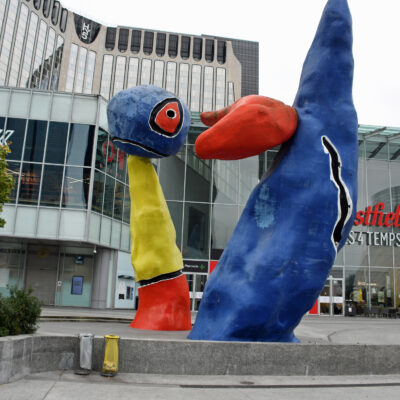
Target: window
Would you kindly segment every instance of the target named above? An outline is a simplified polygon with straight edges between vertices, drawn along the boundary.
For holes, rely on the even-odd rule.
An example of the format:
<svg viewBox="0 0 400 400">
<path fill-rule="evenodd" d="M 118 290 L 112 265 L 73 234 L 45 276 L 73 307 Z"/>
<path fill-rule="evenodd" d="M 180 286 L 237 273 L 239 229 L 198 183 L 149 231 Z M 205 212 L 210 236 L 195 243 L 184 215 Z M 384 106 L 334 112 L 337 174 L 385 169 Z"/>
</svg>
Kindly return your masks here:
<svg viewBox="0 0 400 400">
<path fill-rule="evenodd" d="M 0 85 L 5 85 L 10 53 L 12 48 L 12 41 L 16 19 L 18 7 L 18 0 L 11 0 L 9 6 L 8 14 L 5 18 L 5 30 L 3 36 L 3 41 L 1 50 L 0 55 Z"/>
<path fill-rule="evenodd" d="M 177 67 L 175 62 L 168 62 L 167 65 L 166 87 L 166 90 L 170 92 L 175 94 L 176 78 L 176 73 Z"/>
<path fill-rule="evenodd" d="M 42 165 L 40 164 L 23 163 L 21 175 L 20 189 L 19 194 L 18 202 L 21 204 L 26 204 L 33 205 L 37 204 L 39 195 L 40 182 L 41 178 Z"/>
<path fill-rule="evenodd" d="M 63 8 L 61 13 L 60 24 L 60 29 L 63 34 L 66 30 L 68 15 L 68 10 L 64 8 Z"/>
<path fill-rule="evenodd" d="M 151 68 L 151 60 L 147 59 L 143 59 L 142 61 L 141 78 L 141 85 L 146 85 L 150 84 Z"/>
<path fill-rule="evenodd" d="M 42 162 L 43 158 L 44 148 L 46 135 L 47 125 L 47 121 L 31 120 L 28 123 L 28 127 L 26 137 L 24 155 L 23 160 L 33 162 Z"/>
<path fill-rule="evenodd" d="M 114 77 L 114 84 L 113 95 L 124 89 L 125 73 L 126 62 L 126 58 L 118 56 L 116 59 L 116 65 Z"/>
<path fill-rule="evenodd" d="M 79 47 L 79 53 L 76 70 L 75 83 L 74 88 L 74 92 L 78 93 L 82 93 L 83 89 L 84 78 L 86 63 L 87 53 L 87 49 L 83 47 Z"/>
<path fill-rule="evenodd" d="M 129 61 L 129 68 L 128 73 L 127 86 L 128 88 L 133 87 L 137 85 L 138 73 L 138 69 L 139 59 L 137 58 L 130 58 Z"/>
<path fill-rule="evenodd" d="M 63 189 L 63 193 L 62 208 L 73 208 L 82 209 L 87 208 L 88 200 L 89 189 L 90 175 L 90 168 L 70 167 L 65 167 L 65 172 Z"/>
<path fill-rule="evenodd" d="M 199 112 L 200 110 L 200 102 L 201 80 L 201 66 L 197 65 L 193 65 L 192 68 L 191 94 L 191 98 L 190 109 L 192 111 Z"/>
<path fill-rule="evenodd" d="M 205 58 L 207 62 L 213 62 L 214 60 L 214 40 L 210 39 L 206 39 L 205 52 Z"/>
<path fill-rule="evenodd" d="M 35 43 L 35 39 L 38 22 L 38 18 L 36 14 L 32 12 L 29 25 L 28 32 L 26 36 L 25 52 L 23 61 L 20 81 L 19 86 L 22 87 L 29 87 L 29 83 L 30 73 Z"/>
<path fill-rule="evenodd" d="M 103 66 L 101 82 L 100 94 L 105 98 L 108 100 L 110 96 L 110 91 L 112 75 L 113 63 L 113 56 L 109 55 L 104 55 L 103 60 Z"/>
<path fill-rule="evenodd" d="M 226 62 L 226 43 L 227 42 L 218 40 L 217 43 L 217 59 L 218 63 L 223 64 Z"/>
<path fill-rule="evenodd" d="M 100 128 L 99 127 L 97 142 L 96 155 L 95 168 L 102 170 L 100 171 L 105 171 L 107 159 L 106 161 L 108 142 L 109 137 L 107 132 Z"/>
<path fill-rule="evenodd" d="M 37 41 L 36 46 L 36 52 L 34 60 L 33 69 L 31 75 L 31 79 L 30 88 L 39 88 L 40 80 L 40 74 L 41 70 L 40 69 L 42 62 L 46 37 L 47 28 L 47 24 L 42 20 L 40 22 L 40 27 Z"/>
<path fill-rule="evenodd" d="M 66 146 L 68 131 L 68 123 L 60 122 L 50 122 L 49 127 L 45 159 L 45 163 L 64 164 Z"/>
<path fill-rule="evenodd" d="M 193 58 L 197 61 L 201 60 L 202 56 L 202 54 L 203 40 L 200 38 L 194 38 L 193 47 Z"/>
<path fill-rule="evenodd" d="M 102 213 L 103 198 L 104 194 L 104 189 L 105 175 L 97 170 L 95 171 L 93 189 L 92 206 L 92 210 L 99 213 Z"/>
<path fill-rule="evenodd" d="M 144 34 L 143 52 L 147 55 L 151 55 L 153 51 L 154 32 L 152 32 L 146 31 Z"/>
<path fill-rule="evenodd" d="M 89 51 L 88 61 L 87 61 L 85 77 L 85 82 L 83 92 L 89 94 L 93 93 L 92 92 L 93 80 L 95 68 L 96 54 L 94 51 Z"/>
<path fill-rule="evenodd" d="M 225 95 L 226 85 L 225 78 L 226 72 L 224 68 L 217 68 L 216 75 L 216 102 L 215 107 L 217 110 L 225 107 Z"/>
<path fill-rule="evenodd" d="M 178 37 L 179 36 L 170 34 L 169 37 L 168 53 L 169 57 L 174 58 L 177 56 L 178 50 Z"/>
<path fill-rule="evenodd" d="M 204 70 L 204 81 L 203 102 L 203 111 L 211 111 L 213 108 L 213 95 L 214 69 L 211 67 L 205 67 Z"/>
<path fill-rule="evenodd" d="M 189 65 L 187 64 L 180 64 L 179 73 L 179 80 L 178 97 L 180 97 L 187 105 L 188 99 L 189 69 Z"/>
<path fill-rule="evenodd" d="M 106 35 L 106 39 L 105 46 L 106 50 L 110 51 L 114 49 L 115 45 L 116 35 L 116 28 L 107 27 Z"/>
<path fill-rule="evenodd" d="M 164 33 L 157 33 L 156 50 L 156 52 L 157 56 L 161 57 L 164 56 L 165 52 L 166 44 L 166 34 Z"/>
<path fill-rule="evenodd" d="M 36 10 L 39 10 L 40 9 L 41 1 L 42 0 L 33 0 L 33 4 Z"/>
<path fill-rule="evenodd" d="M 8 203 L 14 203 L 16 202 L 16 198 L 19 180 L 20 176 L 20 172 L 21 164 L 18 162 L 7 162 L 7 172 L 13 176 L 14 180 L 14 184 L 11 193 L 10 192 Z"/>
<path fill-rule="evenodd" d="M 61 63 L 62 59 L 64 44 L 64 39 L 60 36 L 58 36 L 57 41 L 55 53 L 53 70 L 50 87 L 50 90 L 57 90 L 58 88 L 59 79 L 59 75 L 61 67 Z"/>
<path fill-rule="evenodd" d="M 64 166 L 48 165 L 44 165 L 41 193 L 40 200 L 40 206 L 59 207 L 60 203 L 63 175 Z"/>
<path fill-rule="evenodd" d="M 190 37 L 186 36 L 182 36 L 181 39 L 181 58 L 184 59 L 188 59 L 190 55 Z"/>
<path fill-rule="evenodd" d="M 93 125 L 79 124 L 75 124 L 71 124 L 68 144 L 66 164 L 71 165 L 81 166 L 85 166 L 90 167 L 91 165 L 93 144 L 95 127 Z"/>
<path fill-rule="evenodd" d="M 13 132 L 9 137 L 8 141 L 10 152 L 6 155 L 7 160 L 21 160 L 23 144 L 24 143 L 26 123 L 27 122 L 25 119 L 13 118 L 8 118 L 5 130 L 10 132 L 9 133 Z"/>
<path fill-rule="evenodd" d="M 123 212 L 123 222 L 127 223 L 128 225 L 130 222 L 130 198 L 129 187 L 125 185 L 124 197 Z"/>
<path fill-rule="evenodd" d="M 44 0 L 43 3 L 42 11 L 45 18 L 47 18 L 50 14 L 51 4 L 51 0 Z"/>
<path fill-rule="evenodd" d="M 53 25 L 57 25 L 59 20 L 60 8 L 60 3 L 57 1 L 55 1 L 53 7 L 52 11 L 51 20 L 53 24 Z"/>
<path fill-rule="evenodd" d="M 114 196 L 115 184 L 115 179 L 107 175 L 105 180 L 104 199 L 103 214 L 112 217 L 113 211 Z"/>
<path fill-rule="evenodd" d="M 234 83 L 232 82 L 228 82 L 228 105 L 232 104 L 235 100 L 234 87 Z"/>
<path fill-rule="evenodd" d="M 28 15 L 28 7 L 23 4 L 21 6 L 19 20 L 16 35 L 14 42 L 12 60 L 9 75 L 8 86 L 16 86 L 17 84 L 20 64 L 23 47 L 25 32 L 27 23 Z"/>
<path fill-rule="evenodd" d="M 45 59 L 41 67 L 42 71 L 42 75 L 41 79 L 40 88 L 46 90 L 49 88 L 51 75 L 52 65 L 54 55 L 55 33 L 54 29 L 50 28 L 49 30 L 46 50 L 45 55 Z"/>
<path fill-rule="evenodd" d="M 162 61 L 156 60 L 154 64 L 154 73 L 153 82 L 154 86 L 163 87 L 163 80 L 164 66 L 164 62 Z"/>
<path fill-rule="evenodd" d="M 66 84 L 65 89 L 68 93 L 73 91 L 75 75 L 76 63 L 78 52 L 78 47 L 76 44 L 72 44 L 71 47 L 70 51 L 70 55 L 67 73 Z"/>
<path fill-rule="evenodd" d="M 124 52 L 127 50 L 128 46 L 129 34 L 129 30 L 124 28 L 120 28 L 119 31 L 119 36 L 118 47 L 119 51 Z"/>
<path fill-rule="evenodd" d="M 124 191 L 124 184 L 120 183 L 121 182 L 116 181 L 115 188 L 114 209 L 113 216 L 115 219 L 122 220 L 123 209 Z"/>
<path fill-rule="evenodd" d="M 131 52 L 136 53 L 138 53 L 140 50 L 141 44 L 141 40 L 142 32 L 139 30 L 132 30 L 131 43 Z"/>
<path fill-rule="evenodd" d="M 127 156 L 122 150 L 118 149 L 117 163 L 116 174 L 116 178 L 123 182 L 125 181 L 125 176 L 127 168 Z"/>
</svg>

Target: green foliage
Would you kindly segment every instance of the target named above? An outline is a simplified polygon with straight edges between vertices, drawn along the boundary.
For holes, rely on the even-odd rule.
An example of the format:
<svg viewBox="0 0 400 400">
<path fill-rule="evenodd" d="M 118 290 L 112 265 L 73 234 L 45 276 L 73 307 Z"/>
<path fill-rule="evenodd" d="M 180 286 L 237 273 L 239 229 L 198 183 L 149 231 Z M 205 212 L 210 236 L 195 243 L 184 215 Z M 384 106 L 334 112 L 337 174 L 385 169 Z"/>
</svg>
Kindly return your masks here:
<svg viewBox="0 0 400 400">
<path fill-rule="evenodd" d="M 31 295 L 33 289 L 21 290 L 14 286 L 9 288 L 10 292 L 10 297 L 3 297 L 0 293 L 0 337 L 3 336 L 25 334 L 34 333 L 37 328 L 37 321 L 41 312 L 40 302 L 37 298 Z"/>
<path fill-rule="evenodd" d="M 14 184 L 14 180 L 12 175 L 7 172 L 6 154 L 10 152 L 9 147 L 4 145 L 0 145 L 0 214 L 3 209 L 3 204 L 9 200 L 9 196 Z M 4 226 L 6 222 L 3 218 L 0 218 L 0 228 Z"/>
</svg>

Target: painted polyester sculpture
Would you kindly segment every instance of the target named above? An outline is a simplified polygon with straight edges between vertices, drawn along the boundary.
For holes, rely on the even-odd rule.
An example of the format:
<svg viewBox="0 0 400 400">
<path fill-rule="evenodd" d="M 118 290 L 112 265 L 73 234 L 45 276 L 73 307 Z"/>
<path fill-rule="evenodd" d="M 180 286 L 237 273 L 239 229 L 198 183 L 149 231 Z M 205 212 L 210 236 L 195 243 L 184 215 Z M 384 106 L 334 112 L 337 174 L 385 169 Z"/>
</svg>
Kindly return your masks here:
<svg viewBox="0 0 400 400">
<path fill-rule="evenodd" d="M 158 178 L 150 159 L 165 157 L 176 153 L 185 141 L 190 125 L 190 114 L 186 106 L 172 94 L 153 86 L 140 86 L 119 92 L 109 103 L 107 112 L 110 134 L 114 143 L 129 155 L 128 162 L 129 185 L 131 204 L 131 213 L 130 224 L 132 243 L 132 252 L 131 257 L 136 280 L 139 284 L 139 306 L 134 320 L 130 326 L 134 328 L 154 330 L 191 330 L 191 324 L 189 290 L 186 278 L 182 273 L 183 265 L 182 256 L 176 244 L 176 234 Z"/>
<path fill-rule="evenodd" d="M 292 137 L 281 147 L 274 164 L 253 191 L 231 238 L 216 268 L 208 280 L 195 324 L 188 338 L 204 340 L 296 342 L 294 330 L 303 316 L 314 304 L 325 282 L 338 251 L 344 244 L 352 225 L 356 208 L 358 148 L 357 137 L 357 118 L 352 99 L 353 62 L 351 17 L 346 0 L 328 0 L 315 37 L 304 64 L 298 92 L 293 106 L 298 116 L 298 126 Z M 254 123 L 261 117 L 267 120 L 276 116 L 267 109 L 261 112 L 260 107 L 267 101 L 260 96 L 252 96 L 249 100 L 243 99 L 237 104 L 218 113 L 205 113 L 202 120 L 209 125 L 215 124 L 198 138 L 195 148 L 200 157 L 229 159 L 229 153 L 233 153 L 232 159 L 239 158 L 242 145 L 254 140 L 250 135 L 264 135 Z M 293 113 L 276 104 L 280 111 L 279 124 L 285 128 L 272 134 L 276 137 L 282 135 L 282 142 L 286 140 L 293 122 Z M 237 137 L 230 135 L 230 126 L 236 132 L 239 126 L 243 129 L 238 144 L 239 150 L 226 150 L 226 142 L 232 147 Z M 260 145 L 258 154 L 270 147 L 265 140 Z M 247 148 L 241 156 L 254 155 L 254 149 Z M 258 109 L 250 105 L 259 103 Z M 273 121 L 265 127 L 267 132 Z"/>
</svg>

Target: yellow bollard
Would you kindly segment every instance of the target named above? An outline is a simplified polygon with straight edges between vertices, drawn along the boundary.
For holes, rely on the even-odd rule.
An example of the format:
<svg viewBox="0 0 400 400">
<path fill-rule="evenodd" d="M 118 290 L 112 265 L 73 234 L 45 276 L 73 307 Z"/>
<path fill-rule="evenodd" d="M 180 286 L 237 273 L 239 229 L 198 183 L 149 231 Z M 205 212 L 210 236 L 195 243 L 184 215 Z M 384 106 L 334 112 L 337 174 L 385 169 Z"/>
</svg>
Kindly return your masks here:
<svg viewBox="0 0 400 400">
<path fill-rule="evenodd" d="M 109 335 L 105 335 L 105 351 L 102 371 L 101 375 L 109 377 L 111 376 L 115 376 L 118 371 L 118 344 L 119 336 Z"/>
</svg>

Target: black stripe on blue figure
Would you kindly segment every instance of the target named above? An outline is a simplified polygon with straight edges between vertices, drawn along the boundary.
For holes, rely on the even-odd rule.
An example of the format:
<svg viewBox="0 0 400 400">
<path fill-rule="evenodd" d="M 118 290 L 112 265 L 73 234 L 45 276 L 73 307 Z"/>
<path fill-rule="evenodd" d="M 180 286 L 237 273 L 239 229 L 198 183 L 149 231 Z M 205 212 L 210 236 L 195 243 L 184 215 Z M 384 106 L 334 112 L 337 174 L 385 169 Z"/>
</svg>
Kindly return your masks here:
<svg viewBox="0 0 400 400">
<path fill-rule="evenodd" d="M 293 106 L 298 113 L 298 124 L 294 135 L 282 145 L 273 167 L 253 190 L 231 238 L 216 268 L 208 279 L 195 324 L 188 338 L 204 340 L 297 342 L 294 331 L 306 312 L 312 308 L 324 285 L 337 254 L 345 242 L 353 223 L 356 208 L 358 151 L 357 130 L 357 117 L 352 98 L 353 65 L 351 16 L 346 0 L 328 0 L 315 37 L 304 63 L 298 92 Z M 234 122 L 236 113 L 244 115 L 243 107 L 224 111 L 227 115 L 215 114 L 215 119 L 221 118 L 210 130 L 216 135 L 224 120 Z"/>
</svg>

